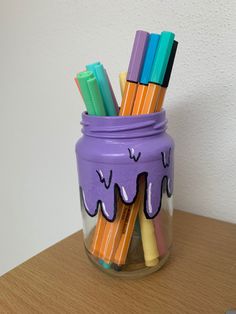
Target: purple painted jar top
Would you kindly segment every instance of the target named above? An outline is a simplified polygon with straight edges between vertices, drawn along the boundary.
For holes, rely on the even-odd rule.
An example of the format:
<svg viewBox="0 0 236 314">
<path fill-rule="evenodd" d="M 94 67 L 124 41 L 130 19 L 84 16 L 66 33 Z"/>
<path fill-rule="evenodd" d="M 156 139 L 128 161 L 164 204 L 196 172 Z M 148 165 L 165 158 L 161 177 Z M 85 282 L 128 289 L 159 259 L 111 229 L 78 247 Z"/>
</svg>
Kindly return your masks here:
<svg viewBox="0 0 236 314">
<path fill-rule="evenodd" d="M 165 111 L 164 110 L 158 113 L 134 116 L 120 116 L 110 117 L 92 116 L 82 113 L 82 129 L 83 135 L 76 145 L 76 151 L 79 180 L 82 201 L 87 212 L 91 216 L 96 215 L 99 208 L 100 207 L 105 218 L 110 221 L 114 220 L 116 215 L 117 195 L 119 193 L 124 203 L 128 204 L 132 204 L 135 200 L 138 190 L 138 179 L 140 175 L 145 176 L 145 188 L 144 211 L 147 218 L 152 218 L 156 216 L 160 210 L 162 193 L 164 189 L 170 197 L 173 192 L 173 157 L 174 143 L 170 136 L 166 133 L 167 123 Z"/>
</svg>

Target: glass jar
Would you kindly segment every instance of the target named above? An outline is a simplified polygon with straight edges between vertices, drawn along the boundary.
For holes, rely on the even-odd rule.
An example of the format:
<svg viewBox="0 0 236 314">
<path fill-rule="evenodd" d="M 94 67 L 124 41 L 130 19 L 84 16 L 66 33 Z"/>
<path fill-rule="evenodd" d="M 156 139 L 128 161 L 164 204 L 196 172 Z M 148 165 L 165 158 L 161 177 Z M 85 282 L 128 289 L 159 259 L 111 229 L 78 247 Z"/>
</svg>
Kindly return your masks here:
<svg viewBox="0 0 236 314">
<path fill-rule="evenodd" d="M 117 276 L 138 277 L 158 270 L 165 262 L 169 256 L 172 240 L 172 222 L 173 206 L 172 202 L 173 186 L 173 160 L 174 142 L 166 132 L 167 124 L 165 110 L 157 113 L 133 116 L 93 116 L 82 113 L 82 131 L 83 135 L 76 144 L 76 152 L 82 214 L 85 249 L 90 260 L 102 270 L 106 272 Z"/>
</svg>

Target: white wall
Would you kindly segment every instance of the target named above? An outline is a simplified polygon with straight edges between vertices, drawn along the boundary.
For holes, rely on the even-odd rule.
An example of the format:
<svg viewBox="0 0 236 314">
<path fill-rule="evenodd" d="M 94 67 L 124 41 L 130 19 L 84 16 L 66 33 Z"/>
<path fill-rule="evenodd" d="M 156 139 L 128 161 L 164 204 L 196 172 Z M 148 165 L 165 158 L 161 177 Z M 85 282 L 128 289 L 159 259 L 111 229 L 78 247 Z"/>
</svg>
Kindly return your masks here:
<svg viewBox="0 0 236 314">
<path fill-rule="evenodd" d="M 225 1 L 185 1 L 181 0 L 165 1 L 110 1 L 1 0 L 0 5 L 0 151 L 1 155 L 0 174 L 0 275 L 40 251 L 81 228 L 74 147 L 75 142 L 80 133 L 80 114 L 84 108 L 73 80 L 75 73 L 83 68 L 86 63 L 100 60 L 107 67 L 117 95 L 119 92 L 117 75 L 122 69 L 126 71 L 135 30 L 142 29 L 153 32 L 164 30 L 174 31 L 179 44 L 175 66 L 165 105 L 168 110 L 169 124 L 169 133 L 173 135 L 176 145 L 175 207 L 184 210 L 229 221 L 236 222 L 236 118 L 235 93 L 232 88 L 235 84 L 235 1 L 231 0 Z"/>
</svg>

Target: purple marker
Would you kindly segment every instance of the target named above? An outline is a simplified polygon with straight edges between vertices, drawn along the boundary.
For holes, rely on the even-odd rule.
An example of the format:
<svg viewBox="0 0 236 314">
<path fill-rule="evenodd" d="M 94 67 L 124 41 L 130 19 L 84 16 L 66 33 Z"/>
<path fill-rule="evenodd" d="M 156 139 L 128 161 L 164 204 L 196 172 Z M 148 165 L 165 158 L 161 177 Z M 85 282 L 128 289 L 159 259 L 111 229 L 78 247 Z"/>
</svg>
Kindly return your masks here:
<svg viewBox="0 0 236 314">
<path fill-rule="evenodd" d="M 121 107 L 119 115 L 131 115 L 132 110 L 135 99 L 136 94 L 139 80 L 140 80 L 141 73 L 146 51 L 149 33 L 142 31 L 137 31 L 136 33 L 130 60 L 128 70 L 127 79 L 122 100 Z"/>
</svg>

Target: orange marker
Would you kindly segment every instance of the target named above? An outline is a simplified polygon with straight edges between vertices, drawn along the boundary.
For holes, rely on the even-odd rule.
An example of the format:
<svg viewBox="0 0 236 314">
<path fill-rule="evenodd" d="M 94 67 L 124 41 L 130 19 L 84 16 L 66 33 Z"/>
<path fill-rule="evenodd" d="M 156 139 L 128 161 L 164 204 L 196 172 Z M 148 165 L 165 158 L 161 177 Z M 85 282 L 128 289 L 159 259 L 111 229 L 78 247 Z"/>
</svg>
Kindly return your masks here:
<svg viewBox="0 0 236 314">
<path fill-rule="evenodd" d="M 147 85 L 139 84 L 138 87 L 134 104 L 132 112 L 132 115 L 137 115 L 141 114 L 144 103 L 146 96 L 148 86 Z"/>
<path fill-rule="evenodd" d="M 98 218 L 93 236 L 93 238 L 90 250 L 91 254 L 92 254 L 97 257 L 99 257 L 100 253 L 100 248 L 102 244 L 103 236 L 103 232 L 105 229 L 107 223 L 108 223 L 107 221 L 102 215 L 101 211 L 99 211 L 98 216 Z"/>
<path fill-rule="evenodd" d="M 164 99 L 166 92 L 166 88 L 162 87 L 161 88 L 159 94 L 158 100 L 157 103 L 156 111 L 159 112 L 160 112 L 163 105 Z"/>
<path fill-rule="evenodd" d="M 128 218 L 125 223 L 123 228 L 120 242 L 115 254 L 113 261 L 115 263 L 118 265 L 124 265 L 126 260 L 131 239 L 134 228 L 135 222 L 139 212 L 140 206 L 142 206 L 144 199 L 144 183 L 143 179 L 142 177 L 139 183 L 141 187 L 135 203 L 128 207 L 130 212 Z"/>
<path fill-rule="evenodd" d="M 137 82 L 139 81 L 145 55 L 148 41 L 149 33 L 142 31 L 136 31 L 135 37 L 128 69 L 127 78 L 121 104 L 119 115 L 126 116 L 131 115 L 136 93 L 138 86 Z M 115 225 L 108 224 L 108 226 L 106 229 L 106 237 L 108 238 L 103 237 L 103 243 L 105 240 L 107 246 L 103 245 L 99 251 L 99 256 L 103 256 L 104 260 L 109 260 L 113 253 L 113 252 L 108 250 L 104 251 L 106 248 L 112 249 L 115 247 L 114 240 L 114 233 L 116 230 Z M 117 223 L 122 225 L 122 221 L 117 218 Z M 108 240 L 111 239 L 111 241 Z"/>
<path fill-rule="evenodd" d="M 140 73 L 142 68 L 144 57 L 146 50 L 147 42 L 149 34 L 143 31 L 137 31 L 135 37 L 130 61 L 127 76 L 127 80 L 125 86 L 124 94 L 122 98 L 121 108 L 119 115 L 131 115 L 132 109 L 134 102 L 139 79 L 140 77 Z M 94 237 L 95 239 L 92 244 L 91 251 L 96 254 L 100 255 L 100 246 L 103 241 L 108 241 L 103 236 L 104 229 L 99 229 L 104 227 L 107 224 L 102 220 L 106 219 L 101 215 L 99 215 L 97 225 L 96 225 Z"/>
<path fill-rule="evenodd" d="M 117 216 L 114 222 L 107 222 L 104 233 L 104 236 L 100 251 L 99 257 L 105 261 L 106 263 L 110 263 L 113 259 L 114 258 L 114 254 L 119 244 L 123 229 L 126 221 L 127 221 L 130 210 L 129 206 L 119 202 L 120 207 L 118 207 Z"/>
<path fill-rule="evenodd" d="M 137 83 L 131 82 L 126 81 L 124 92 L 122 99 L 121 106 L 120 110 L 119 115 L 125 116 L 127 115 L 131 115 L 134 102 L 138 85 Z"/>
<path fill-rule="evenodd" d="M 144 102 L 141 112 L 141 114 L 144 114 L 156 112 L 155 111 L 157 103 L 161 88 L 162 87 L 158 85 L 153 83 L 149 83 L 148 86 L 145 99 Z"/>
</svg>

